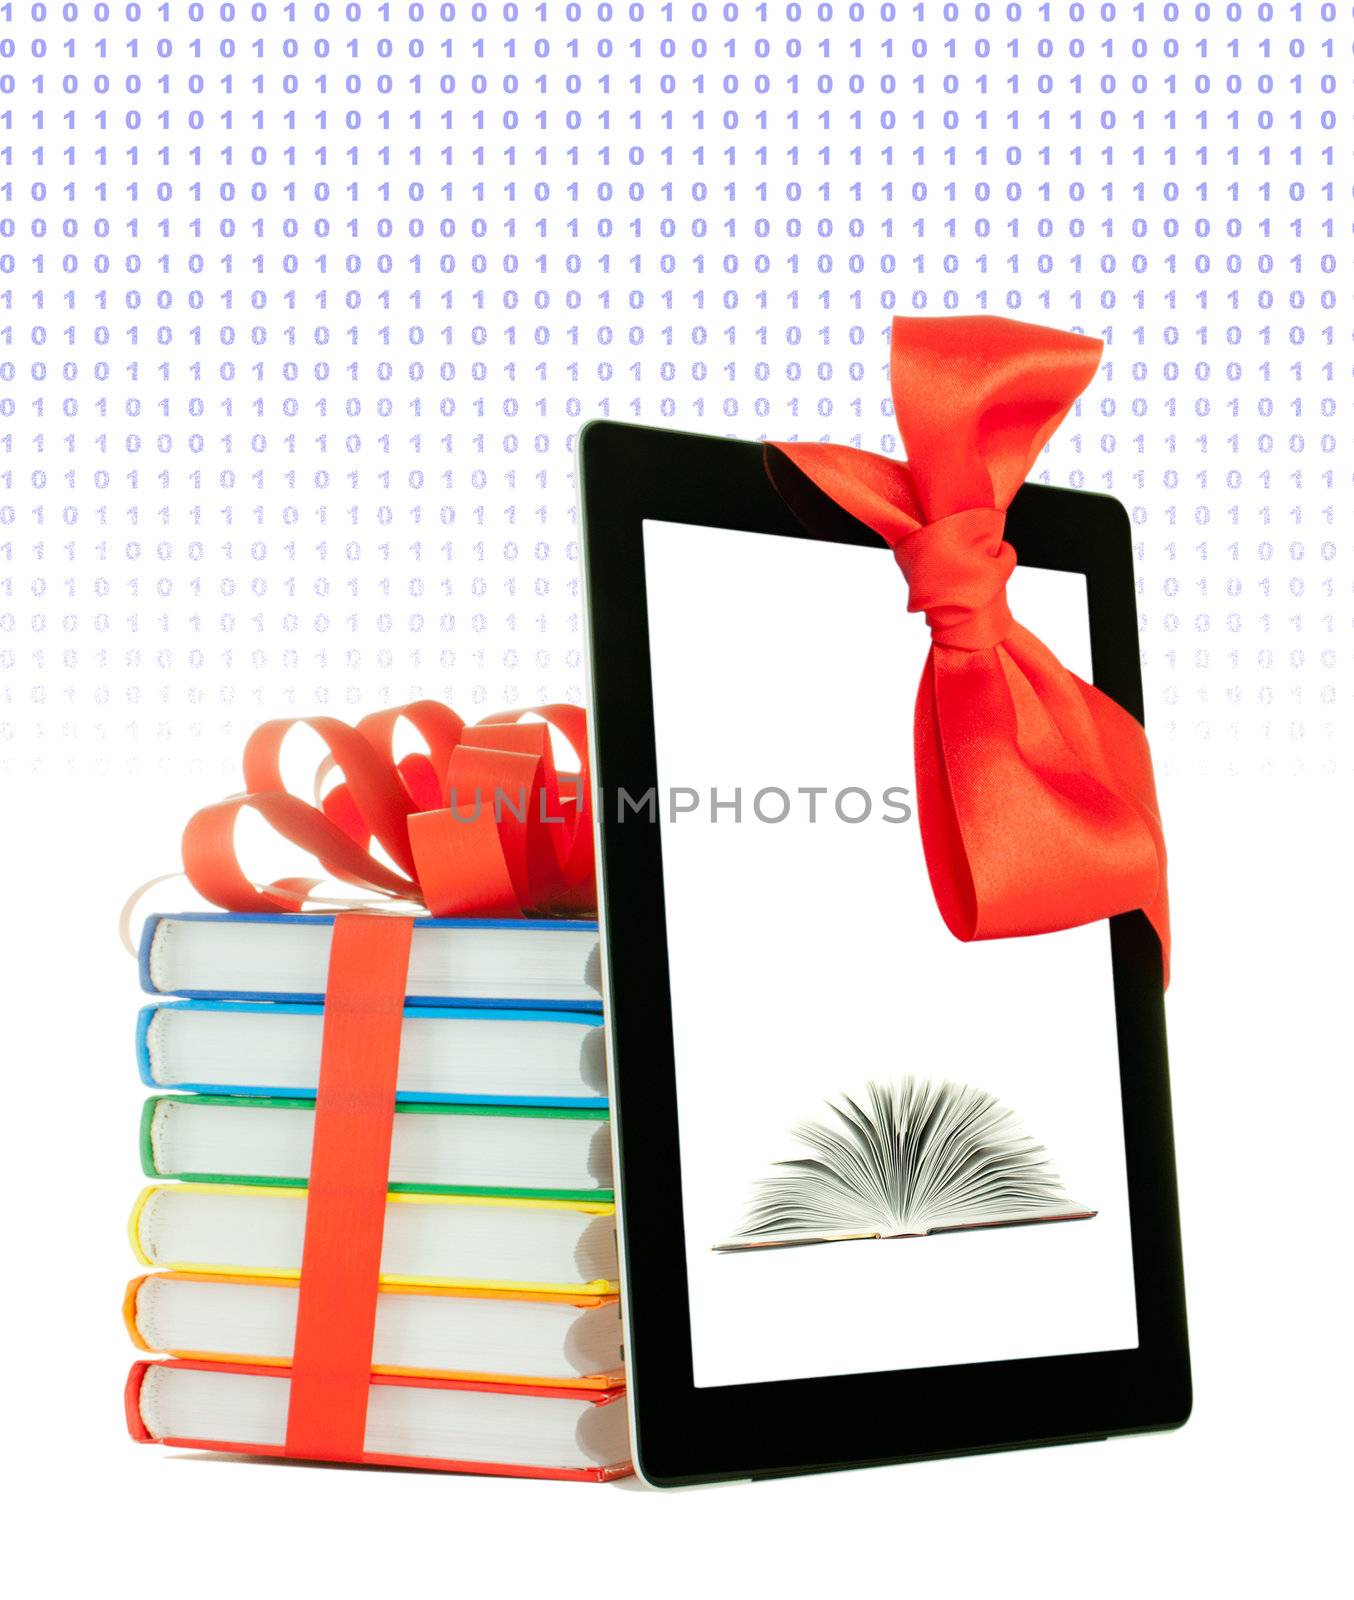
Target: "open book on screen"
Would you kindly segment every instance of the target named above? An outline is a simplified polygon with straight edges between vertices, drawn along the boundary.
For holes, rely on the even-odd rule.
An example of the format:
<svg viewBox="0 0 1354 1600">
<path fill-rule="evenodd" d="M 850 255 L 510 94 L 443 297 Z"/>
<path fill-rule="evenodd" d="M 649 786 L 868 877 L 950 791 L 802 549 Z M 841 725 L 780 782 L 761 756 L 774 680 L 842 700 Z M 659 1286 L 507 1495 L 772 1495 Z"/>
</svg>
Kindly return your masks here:
<svg viewBox="0 0 1354 1600">
<path fill-rule="evenodd" d="M 759 1181 L 742 1227 L 714 1249 L 730 1251 L 864 1239 L 898 1238 L 997 1226 L 1090 1219 L 1096 1212 L 1068 1198 L 1046 1148 L 1024 1133 L 1015 1114 L 984 1089 L 910 1076 L 894 1083 L 869 1082 L 862 1104 L 845 1094 L 829 1104 L 831 1120 L 802 1121 L 791 1134 L 813 1154 L 776 1163 L 775 1172 Z"/>
</svg>

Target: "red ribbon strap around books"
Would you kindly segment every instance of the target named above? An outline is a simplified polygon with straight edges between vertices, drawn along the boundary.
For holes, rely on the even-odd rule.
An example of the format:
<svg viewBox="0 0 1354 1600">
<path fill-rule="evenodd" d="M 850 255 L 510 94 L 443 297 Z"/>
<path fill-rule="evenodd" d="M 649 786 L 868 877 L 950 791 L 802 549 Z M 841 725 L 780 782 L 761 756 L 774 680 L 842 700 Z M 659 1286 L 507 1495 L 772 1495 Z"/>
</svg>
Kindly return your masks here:
<svg viewBox="0 0 1354 1600">
<path fill-rule="evenodd" d="M 1164 971 L 1169 970 L 1166 858 L 1148 745 L 1142 725 L 1110 698 L 1066 669 L 1039 640 L 1013 620 L 1004 593 L 1017 556 L 1003 537 L 1005 512 L 1034 461 L 1097 370 L 1102 346 L 1099 340 L 995 317 L 895 318 L 891 346 L 891 389 L 906 461 L 830 444 L 777 443 L 767 448 L 768 473 L 789 504 L 808 522 L 813 514 L 795 470 L 889 544 L 909 586 L 909 610 L 925 612 L 933 641 L 917 697 L 914 729 L 918 814 L 927 867 L 941 916 L 962 941 L 1050 932 L 1141 908 L 1161 939 Z"/>
<path fill-rule="evenodd" d="M 424 700 L 369 716 L 352 727 L 327 716 L 265 723 L 248 740 L 244 754 L 244 792 L 195 813 L 182 836 L 185 873 L 201 895 L 230 912 L 302 911 L 322 879 L 293 876 L 255 885 L 238 862 L 234 835 L 238 816 L 247 809 L 261 815 L 283 839 L 316 859 L 326 876 L 352 885 L 366 907 L 400 906 L 442 917 L 519 918 L 528 915 L 591 915 L 596 905 L 585 713 L 577 707 L 552 705 L 496 715 L 470 727 L 445 704 Z M 336 915 L 326 983 L 321 1056 L 284 1454 L 308 1459 L 355 1460 L 363 1458 L 402 1026 L 414 918 L 358 909 Z M 314 805 L 285 790 L 281 772 L 281 746 L 297 720 L 320 736 L 328 752 L 316 773 Z M 550 728 L 564 734 L 579 758 L 579 774 L 560 778 L 552 755 Z M 393 735 L 402 717 L 418 731 L 428 748 L 394 760 Z M 336 770 L 342 780 L 319 798 L 323 783 Z"/>
<path fill-rule="evenodd" d="M 401 1036 L 413 918 L 346 912 L 336 916 L 328 968 L 319 1076 L 284 1450 L 287 1456 L 326 1460 L 357 1460 L 364 1452 Z"/>
<path fill-rule="evenodd" d="M 528 915 L 591 915 L 596 905 L 585 713 L 577 706 L 551 705 L 498 714 L 468 726 L 449 706 L 426 700 L 372 714 L 352 726 L 330 717 L 275 720 L 261 725 L 245 744 L 244 792 L 206 807 L 191 817 L 181 841 L 185 874 L 203 897 L 231 912 L 299 911 L 320 879 L 287 877 L 259 886 L 246 875 L 236 855 L 235 824 L 242 810 L 260 814 L 279 835 L 320 862 L 324 876 L 351 884 L 372 902 L 405 902 L 440 917 L 520 917 Z M 343 780 L 314 804 L 286 791 L 279 764 L 287 732 L 299 724 L 318 734 L 329 751 L 316 776 L 316 790 L 335 768 Z M 578 756 L 581 771 L 562 778 L 556 771 L 549 738 L 552 726 L 565 736 Z M 395 727 L 404 718 L 421 734 L 428 748 L 395 761 L 392 746 Z M 371 853 L 374 840 L 393 866 Z"/>
</svg>

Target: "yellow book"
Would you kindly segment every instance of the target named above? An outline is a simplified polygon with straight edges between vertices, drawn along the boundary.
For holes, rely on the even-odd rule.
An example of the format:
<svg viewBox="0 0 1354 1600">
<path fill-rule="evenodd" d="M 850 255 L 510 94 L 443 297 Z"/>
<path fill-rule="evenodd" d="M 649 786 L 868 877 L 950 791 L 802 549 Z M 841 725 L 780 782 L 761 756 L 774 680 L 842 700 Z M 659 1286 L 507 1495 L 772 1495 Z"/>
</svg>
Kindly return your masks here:
<svg viewBox="0 0 1354 1600">
<path fill-rule="evenodd" d="M 387 1197 L 380 1279 L 382 1289 L 400 1285 L 559 1294 L 616 1294 L 618 1265 L 614 1204 L 389 1192 Z M 133 1249 L 142 1265 L 180 1272 L 239 1277 L 297 1279 L 300 1273 L 308 1198 L 306 1189 L 185 1182 L 148 1186 L 138 1198 L 128 1225 Z"/>
</svg>

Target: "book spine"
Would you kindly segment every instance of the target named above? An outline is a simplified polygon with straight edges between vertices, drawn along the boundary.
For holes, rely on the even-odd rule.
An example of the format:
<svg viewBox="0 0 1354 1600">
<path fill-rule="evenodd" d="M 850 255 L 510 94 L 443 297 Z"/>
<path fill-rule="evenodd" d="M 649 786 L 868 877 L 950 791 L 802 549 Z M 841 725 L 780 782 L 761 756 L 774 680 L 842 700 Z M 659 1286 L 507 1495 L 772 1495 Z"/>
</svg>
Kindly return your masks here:
<svg viewBox="0 0 1354 1600">
<path fill-rule="evenodd" d="M 153 1005 L 142 1007 L 138 1014 L 136 1026 L 135 1046 L 138 1071 L 142 1083 L 149 1087 L 158 1087 L 153 1071 L 150 1047 L 150 1032 L 160 1007 Z"/>
<path fill-rule="evenodd" d="M 152 1353 L 152 1347 L 146 1342 L 141 1333 L 138 1318 L 138 1299 L 141 1288 L 151 1274 L 141 1274 L 130 1281 L 124 1294 L 122 1309 L 124 1325 L 135 1348 L 146 1353 Z"/>
<path fill-rule="evenodd" d="M 155 1363 L 138 1359 L 132 1364 L 124 1389 L 124 1407 L 126 1422 L 130 1436 L 136 1443 L 154 1443 L 154 1439 L 145 1425 L 140 1406 L 140 1395 L 146 1372 Z"/>
<path fill-rule="evenodd" d="M 161 1176 L 155 1161 L 154 1142 L 153 1138 L 155 1117 L 163 1096 L 150 1096 L 144 1102 L 141 1114 L 138 1140 L 140 1157 L 143 1174 L 150 1177 Z"/>
<path fill-rule="evenodd" d="M 144 992 L 155 994 L 160 992 L 154 982 L 152 974 L 152 957 L 155 940 L 161 916 L 155 913 L 148 915 L 143 926 L 138 955 L 138 965 L 141 986 Z"/>
</svg>

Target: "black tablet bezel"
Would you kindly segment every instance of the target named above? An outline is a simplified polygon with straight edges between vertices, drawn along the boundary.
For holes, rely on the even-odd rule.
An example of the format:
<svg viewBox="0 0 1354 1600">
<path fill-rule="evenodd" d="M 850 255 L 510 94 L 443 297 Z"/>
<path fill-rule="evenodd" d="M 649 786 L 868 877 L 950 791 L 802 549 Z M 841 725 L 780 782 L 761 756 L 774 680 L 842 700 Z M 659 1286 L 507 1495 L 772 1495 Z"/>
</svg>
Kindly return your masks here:
<svg viewBox="0 0 1354 1600">
<path fill-rule="evenodd" d="M 657 787 L 642 524 L 647 519 L 876 546 L 879 537 L 844 514 L 817 519 L 812 533 L 791 513 L 766 476 L 762 445 L 602 421 L 583 428 L 578 447 L 590 640 L 592 763 L 597 791 L 607 1011 L 617 1143 L 628 1370 L 637 1466 L 644 1479 L 661 1487 L 923 1459 L 947 1455 L 1090 1439 L 1177 1426 L 1189 1415 L 1191 1396 L 1159 945 L 1141 912 L 1112 919 L 1111 934 L 1139 1339 L 1133 1350 L 697 1388 L 693 1376 L 659 823 L 629 815 L 621 825 L 604 797 Z M 1006 534 L 1023 564 L 1086 575 L 1095 683 L 1141 721 L 1143 714 L 1130 532 L 1124 508 L 1108 497 L 1031 485 L 1021 488 L 1008 513 Z M 911 690 L 900 693 L 900 716 L 909 715 Z"/>
</svg>

